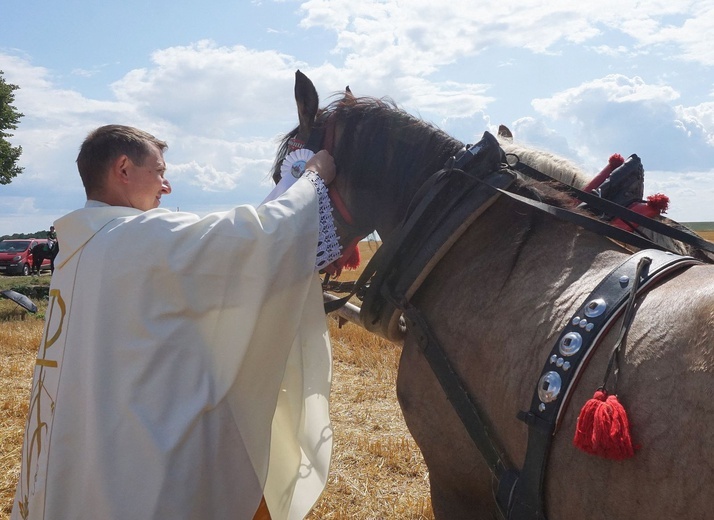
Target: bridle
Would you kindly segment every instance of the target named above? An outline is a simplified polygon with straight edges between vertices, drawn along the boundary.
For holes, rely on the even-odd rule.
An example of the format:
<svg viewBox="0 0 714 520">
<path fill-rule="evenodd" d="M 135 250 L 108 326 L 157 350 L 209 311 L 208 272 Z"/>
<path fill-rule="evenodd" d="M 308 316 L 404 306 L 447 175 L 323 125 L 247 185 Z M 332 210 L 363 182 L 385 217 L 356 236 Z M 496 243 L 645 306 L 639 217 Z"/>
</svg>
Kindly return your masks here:
<svg viewBox="0 0 714 520">
<path fill-rule="evenodd" d="M 367 230 L 357 224 L 334 183 L 328 185 L 328 194 L 334 209 L 333 215 L 340 231 L 346 233 L 348 237 L 341 237 L 347 241 L 342 243 L 343 249 L 343 255 L 333 263 L 323 269 L 329 276 L 338 276 L 349 260 L 360 241 L 373 231 Z M 306 143 L 295 137 L 290 138 L 288 142 L 288 152 L 299 149 L 307 149 L 314 153 L 323 149 L 333 155 L 336 131 L 336 124 L 334 114 L 328 113 L 320 125 L 316 119 Z"/>
</svg>

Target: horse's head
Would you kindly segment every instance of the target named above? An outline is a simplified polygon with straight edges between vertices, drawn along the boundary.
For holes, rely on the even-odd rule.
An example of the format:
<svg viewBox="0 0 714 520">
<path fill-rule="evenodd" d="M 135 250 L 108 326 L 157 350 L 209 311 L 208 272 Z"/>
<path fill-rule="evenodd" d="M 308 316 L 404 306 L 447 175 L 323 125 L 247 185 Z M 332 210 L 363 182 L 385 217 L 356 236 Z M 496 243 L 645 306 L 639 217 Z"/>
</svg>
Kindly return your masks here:
<svg viewBox="0 0 714 520">
<path fill-rule="evenodd" d="M 299 125 L 284 137 L 274 164 L 273 179 L 277 182 L 283 160 L 290 151 L 303 146 L 313 150 L 326 149 L 333 155 L 337 168 L 337 177 L 330 187 L 330 191 L 338 194 L 351 218 L 351 224 L 342 216 L 337 215 L 338 230 L 346 243 L 357 236 L 363 237 L 376 229 L 382 238 L 386 238 L 404 215 L 415 192 L 428 176 L 440 169 L 448 158 L 456 154 L 464 145 L 440 130 L 400 110 L 390 100 L 354 96 L 349 88 L 335 101 L 320 109 L 318 94 L 311 80 L 298 70 L 295 81 L 295 96 L 298 112 Z"/>
</svg>

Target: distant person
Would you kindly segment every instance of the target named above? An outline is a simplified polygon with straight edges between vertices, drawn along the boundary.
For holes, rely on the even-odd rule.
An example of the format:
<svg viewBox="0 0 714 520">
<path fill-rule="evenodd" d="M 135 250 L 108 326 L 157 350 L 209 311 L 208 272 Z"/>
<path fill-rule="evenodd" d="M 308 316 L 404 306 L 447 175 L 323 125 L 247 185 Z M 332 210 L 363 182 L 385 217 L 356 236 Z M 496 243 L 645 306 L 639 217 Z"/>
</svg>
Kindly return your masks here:
<svg viewBox="0 0 714 520">
<path fill-rule="evenodd" d="M 47 240 L 55 242 L 57 239 L 57 235 L 55 229 L 56 228 L 52 225 L 47 233 Z"/>
<path fill-rule="evenodd" d="M 211 520 L 252 519 L 258 509 L 276 519 L 305 517 L 325 486 L 332 443 L 328 406 L 331 360 L 320 284 L 315 272 L 340 256 L 326 185 L 335 177 L 335 165 L 328 152 L 320 152 L 306 163 L 306 172 L 283 195 L 258 207 L 244 206 L 202 217 L 158 208 L 162 198 L 172 192 L 163 155 L 167 144 L 142 130 L 111 124 L 92 131 L 81 146 L 76 163 L 88 198 L 86 206 L 55 221 L 63 245 L 51 285 L 45 329 L 36 364 L 23 450 L 21 473 L 11 518 L 58 520 L 111 519 Z"/>
<path fill-rule="evenodd" d="M 57 238 L 57 234 L 53 225 L 52 225 L 47 233 L 48 246 L 47 248 L 48 254 L 47 258 L 50 260 L 50 268 L 52 275 L 54 272 L 54 262 L 57 255 L 59 251 L 59 242 Z"/>
</svg>

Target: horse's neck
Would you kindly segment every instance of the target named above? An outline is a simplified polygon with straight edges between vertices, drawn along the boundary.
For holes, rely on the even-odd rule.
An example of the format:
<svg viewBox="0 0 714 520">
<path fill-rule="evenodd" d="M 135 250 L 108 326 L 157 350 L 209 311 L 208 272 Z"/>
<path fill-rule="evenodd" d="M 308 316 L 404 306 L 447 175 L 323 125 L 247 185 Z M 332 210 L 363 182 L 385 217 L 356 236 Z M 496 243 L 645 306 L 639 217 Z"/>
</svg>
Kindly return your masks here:
<svg viewBox="0 0 714 520">
<path fill-rule="evenodd" d="M 553 178 L 571 186 L 578 188 L 583 188 L 590 180 L 590 176 L 568 160 L 546 152 L 529 148 L 515 144 L 507 140 L 501 139 L 500 141 L 501 146 L 506 153 L 515 155 L 523 163 Z"/>
<path fill-rule="evenodd" d="M 475 385 L 471 390 L 484 405 L 487 416 L 493 421 L 495 431 L 507 431 L 517 410 L 502 407 L 502 403 L 528 403 L 532 393 L 532 375 L 540 369 L 558 333 L 585 298 L 604 276 L 626 253 L 609 240 L 510 201 L 502 197 L 473 223 L 432 272 L 415 296 L 413 303 L 423 311 L 453 362 L 468 364 L 466 377 Z M 504 447 L 514 461 L 522 460 L 525 446 L 520 437 L 504 438 Z M 510 381 L 507 392 L 502 386 L 502 381 Z"/>
<path fill-rule="evenodd" d="M 499 313 L 511 313 L 513 318 L 533 310 L 539 303 L 532 300 L 536 294 L 544 305 L 577 293 L 581 287 L 595 283 L 617 263 L 617 259 L 625 257 L 628 253 L 609 239 L 584 230 L 573 224 L 555 218 L 501 196 L 498 201 L 473 223 L 467 232 L 459 239 L 437 267 L 425 286 L 436 280 L 458 273 L 458 282 L 451 291 L 455 295 L 463 292 L 458 284 L 466 284 L 467 292 L 489 313 L 488 307 L 500 308 Z M 443 288 L 438 286 L 429 289 L 431 300 Z M 504 298 L 510 299 L 513 304 L 501 307 Z M 475 312 L 467 305 L 468 312 Z M 568 305 L 560 305 L 561 310 Z"/>
</svg>

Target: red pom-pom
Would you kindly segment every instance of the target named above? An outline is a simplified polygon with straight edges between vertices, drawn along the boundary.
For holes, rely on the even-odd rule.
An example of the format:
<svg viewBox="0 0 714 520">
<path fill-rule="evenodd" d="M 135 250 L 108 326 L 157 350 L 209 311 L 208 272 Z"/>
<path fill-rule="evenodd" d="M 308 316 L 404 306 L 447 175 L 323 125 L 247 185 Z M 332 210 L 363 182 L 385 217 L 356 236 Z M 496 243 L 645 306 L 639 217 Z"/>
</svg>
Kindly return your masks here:
<svg viewBox="0 0 714 520">
<path fill-rule="evenodd" d="M 660 214 L 664 213 L 668 210 L 669 202 L 669 198 L 665 195 L 661 193 L 656 193 L 658 194 L 651 195 L 647 197 L 647 205 L 658 212 Z"/>
<path fill-rule="evenodd" d="M 353 270 L 358 268 L 360 264 L 361 258 L 358 244 L 361 239 L 362 238 L 356 237 L 350 245 L 344 248 L 342 256 L 331 264 L 322 269 L 325 272 L 335 277 L 339 277 L 343 269 Z"/>
<path fill-rule="evenodd" d="M 345 269 L 352 270 L 359 268 L 361 258 L 360 255 L 359 247 L 355 246 L 352 250 L 351 254 L 348 256 L 343 256 L 344 260 L 343 266 Z"/>
<path fill-rule="evenodd" d="M 667 211 L 669 203 L 669 198 L 663 194 L 659 193 L 654 195 L 649 196 L 646 203 L 640 202 L 634 202 L 627 208 L 644 216 L 651 218 L 659 217 L 663 213 Z M 640 226 L 637 224 L 627 224 L 618 218 L 611 221 L 612 225 L 628 231 L 632 231 Z"/>
<path fill-rule="evenodd" d="M 605 458 L 616 460 L 621 460 L 634 457 L 634 450 L 630 434 L 630 428 L 627 413 L 614 394 L 609 396 L 602 390 L 597 390 L 592 399 L 588 400 L 583 407 L 578 418 L 575 436 L 573 440 L 574 445 L 585 452 Z"/>
<path fill-rule="evenodd" d="M 619 154 L 613 154 L 609 159 L 607 164 L 583 189 L 583 191 L 588 192 L 595 190 L 604 182 L 615 169 L 624 163 L 624 158 Z"/>
<path fill-rule="evenodd" d="M 608 165 L 610 166 L 612 172 L 613 170 L 617 168 L 623 164 L 624 164 L 625 160 L 622 155 L 621 155 L 617 153 L 612 155 L 611 155 L 608 161 Z"/>
</svg>

